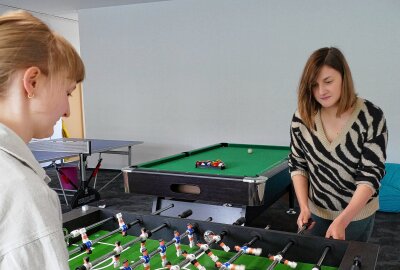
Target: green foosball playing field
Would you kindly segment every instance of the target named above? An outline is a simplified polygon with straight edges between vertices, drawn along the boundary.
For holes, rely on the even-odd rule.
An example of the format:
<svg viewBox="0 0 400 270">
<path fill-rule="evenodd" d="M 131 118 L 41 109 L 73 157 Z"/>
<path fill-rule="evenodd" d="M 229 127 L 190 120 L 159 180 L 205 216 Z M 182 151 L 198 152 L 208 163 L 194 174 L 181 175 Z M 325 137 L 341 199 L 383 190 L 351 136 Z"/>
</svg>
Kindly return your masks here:
<svg viewBox="0 0 400 270">
<path fill-rule="evenodd" d="M 91 261 L 93 261 L 113 251 L 115 242 L 120 241 L 122 246 L 136 238 L 133 236 L 122 236 L 121 233 L 116 233 L 94 244 L 92 248 L 92 254 L 89 255 L 85 252 L 79 252 L 71 255 L 69 261 L 70 269 L 75 269 L 83 264 L 83 258 L 89 256 Z M 247 270 L 256 270 L 265 269 L 273 262 L 267 258 L 244 254 L 232 263 L 239 265 L 244 265 Z M 142 255 L 139 250 L 141 246 L 140 241 L 132 246 L 127 248 L 121 253 L 120 258 L 121 265 L 117 269 L 122 266 L 122 262 L 127 259 L 131 265 L 139 260 Z M 173 244 L 167 248 L 167 259 L 172 265 L 176 265 L 184 260 L 184 256 L 177 257 L 175 245 Z M 218 269 L 215 264 L 207 254 L 201 253 L 197 258 L 198 262 L 208 270 L 214 269 Z M 212 249 L 213 254 L 218 256 L 220 262 L 225 263 L 237 253 L 235 252 L 225 252 L 221 250 Z M 94 264 L 92 269 L 115 269 L 113 264 L 112 257 L 111 257 L 95 265 Z M 161 265 L 161 258 L 159 253 L 151 258 L 150 263 L 150 269 L 169 269 Z M 159 240 L 148 239 L 146 242 L 146 247 L 149 253 L 155 250 L 159 247 Z M 100 230 L 89 236 L 90 241 L 96 239 L 108 233 L 107 231 Z M 313 264 L 298 262 L 296 269 L 303 270 L 308 269 L 312 269 Z M 200 249 L 196 246 L 190 249 L 188 245 L 181 245 L 181 249 L 186 251 L 190 254 Z M 286 265 L 279 264 L 273 269 L 293 269 Z M 189 263 L 180 269 L 190 269 L 197 270 L 195 266 Z M 78 242 L 69 247 L 69 251 L 76 249 L 82 242 Z M 322 266 L 322 270 L 329 270 L 338 269 L 334 267 Z M 142 264 L 135 269 L 144 269 Z M 166 243 L 174 237 L 171 234 L 171 239 L 165 239 Z M 257 248 L 257 242 L 251 246 Z"/>
</svg>

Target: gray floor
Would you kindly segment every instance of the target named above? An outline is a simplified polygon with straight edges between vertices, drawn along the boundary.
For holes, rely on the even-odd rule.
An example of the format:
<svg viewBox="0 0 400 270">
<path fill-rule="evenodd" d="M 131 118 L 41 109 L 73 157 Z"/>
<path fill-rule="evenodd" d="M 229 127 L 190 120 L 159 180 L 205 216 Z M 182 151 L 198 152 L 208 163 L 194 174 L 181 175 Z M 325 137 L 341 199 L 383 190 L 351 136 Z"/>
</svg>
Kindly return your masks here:
<svg viewBox="0 0 400 270">
<path fill-rule="evenodd" d="M 374 230 L 370 242 L 376 244 L 380 244 L 380 250 L 376 270 L 400 270 L 400 213 L 388 213 L 378 212 L 376 215 Z M 120 175 L 115 181 L 100 192 L 101 196 L 101 201 L 93 203 L 93 205 L 104 205 L 108 208 L 134 212 L 144 214 L 150 213 L 153 199 L 151 196 L 124 193 L 122 178 Z M 287 210 L 287 196 L 284 197 L 275 203 L 258 218 L 253 222 L 252 226 L 259 227 L 265 227 L 270 224 L 271 229 L 284 231 L 295 232 L 297 228 L 296 223 L 297 215 L 288 215 L 284 212 Z M 118 171 L 102 170 L 99 174 L 97 181 L 97 189 L 101 189 L 102 186 L 119 173 Z M 54 179 L 51 183 L 52 186 L 58 186 L 58 182 L 53 169 L 48 168 L 46 172 Z M 69 211 L 69 207 L 63 206 L 63 211 Z"/>
</svg>

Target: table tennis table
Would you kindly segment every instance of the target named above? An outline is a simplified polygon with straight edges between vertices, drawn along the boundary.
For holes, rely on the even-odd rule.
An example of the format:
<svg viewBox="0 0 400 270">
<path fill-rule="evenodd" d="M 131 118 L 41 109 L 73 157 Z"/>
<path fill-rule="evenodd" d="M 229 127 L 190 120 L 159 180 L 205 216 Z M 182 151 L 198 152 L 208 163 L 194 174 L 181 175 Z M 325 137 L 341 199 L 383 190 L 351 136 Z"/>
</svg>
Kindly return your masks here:
<svg viewBox="0 0 400 270">
<path fill-rule="evenodd" d="M 92 154 L 96 153 L 103 154 L 109 154 L 128 155 L 128 166 L 132 165 L 132 146 L 142 144 L 142 141 L 109 140 L 99 139 L 62 138 L 57 139 L 51 139 L 32 141 L 28 145 L 38 162 L 41 163 L 51 162 L 55 166 L 55 162 L 60 160 L 61 162 L 65 159 L 73 157 L 79 157 L 80 177 L 81 184 L 79 189 L 76 194 L 72 204 L 72 208 L 80 206 L 99 199 L 100 195 L 95 189 L 88 186 L 88 181 L 86 177 L 86 166 L 87 158 Z M 65 191 L 61 185 L 61 187 L 67 206 L 68 202 Z M 127 148 L 129 149 L 127 151 L 115 150 L 121 148 Z"/>
</svg>

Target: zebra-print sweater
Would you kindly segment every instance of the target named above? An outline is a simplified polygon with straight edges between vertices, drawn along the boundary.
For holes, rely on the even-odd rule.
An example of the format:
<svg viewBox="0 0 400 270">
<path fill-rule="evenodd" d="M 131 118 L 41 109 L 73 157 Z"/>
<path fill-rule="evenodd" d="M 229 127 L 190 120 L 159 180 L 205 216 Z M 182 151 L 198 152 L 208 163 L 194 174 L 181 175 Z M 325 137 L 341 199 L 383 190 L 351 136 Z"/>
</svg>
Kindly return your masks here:
<svg viewBox="0 0 400 270">
<path fill-rule="evenodd" d="M 292 177 L 297 174 L 301 174 L 308 178 L 309 184 L 309 207 L 312 213 L 323 218 L 333 220 L 347 207 L 358 184 L 365 184 L 374 190 L 374 194 L 367 204 L 353 220 L 359 220 L 370 216 L 379 208 L 378 197 L 378 190 L 380 186 L 380 181 L 385 173 L 386 150 L 388 135 L 385 118 L 382 110 L 369 101 L 358 98 L 353 112 L 347 124 L 335 139 L 331 143 L 326 138 L 319 112 L 315 115 L 315 124 L 316 130 L 310 131 L 304 124 L 300 118 L 298 111 L 294 114 L 291 125 L 291 153 L 289 157 L 289 170 Z"/>
</svg>

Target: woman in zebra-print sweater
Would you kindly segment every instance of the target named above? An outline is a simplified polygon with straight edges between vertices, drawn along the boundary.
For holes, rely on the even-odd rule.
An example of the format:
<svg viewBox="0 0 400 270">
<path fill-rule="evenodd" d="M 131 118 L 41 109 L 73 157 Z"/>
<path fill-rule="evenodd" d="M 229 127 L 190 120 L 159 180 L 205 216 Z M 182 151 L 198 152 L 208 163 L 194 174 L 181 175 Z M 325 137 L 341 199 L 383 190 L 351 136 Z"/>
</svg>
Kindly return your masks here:
<svg viewBox="0 0 400 270">
<path fill-rule="evenodd" d="M 350 70 L 342 53 L 336 48 L 320 48 L 312 54 L 306 64 L 300 82 L 298 92 L 298 108 L 293 117 L 291 125 L 291 153 L 289 157 L 289 167 L 300 208 L 300 212 L 297 222 L 299 227 L 308 222 L 311 217 L 314 221 L 310 227 L 311 234 L 339 239 L 367 241 L 372 232 L 375 214 L 379 207 L 378 202 L 378 193 L 380 182 L 385 172 L 386 147 L 388 135 L 385 118 L 382 110 L 370 102 L 358 97 L 355 92 Z"/>
</svg>

